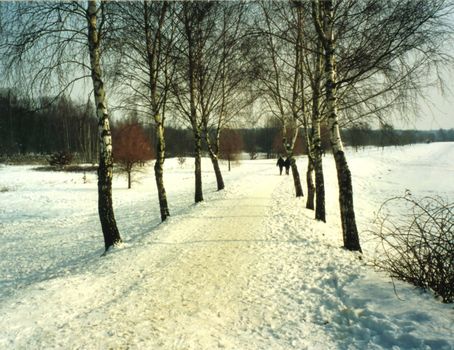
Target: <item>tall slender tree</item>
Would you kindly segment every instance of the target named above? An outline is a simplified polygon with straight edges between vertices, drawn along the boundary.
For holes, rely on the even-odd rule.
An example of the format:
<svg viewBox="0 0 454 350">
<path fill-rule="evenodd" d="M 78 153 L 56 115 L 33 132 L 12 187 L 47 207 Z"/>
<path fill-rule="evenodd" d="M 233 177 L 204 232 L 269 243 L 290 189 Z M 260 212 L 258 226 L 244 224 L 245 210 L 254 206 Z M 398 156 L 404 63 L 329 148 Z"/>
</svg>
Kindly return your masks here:
<svg viewBox="0 0 454 350">
<path fill-rule="evenodd" d="M 343 146 L 340 132 L 337 105 L 337 77 L 335 55 L 335 36 L 333 23 L 334 19 L 334 9 L 332 0 L 324 0 L 322 3 L 322 11 L 320 11 L 320 4 L 317 0 L 313 0 L 312 5 L 312 11 L 314 23 L 321 43 L 324 50 L 324 62 L 326 111 L 330 136 L 330 140 L 336 166 L 339 189 L 339 199 L 344 247 L 353 251 L 361 251 L 356 223 L 353 201 L 353 190 L 351 174 L 346 158 Z M 323 18 L 320 19 L 319 12 L 323 12 Z"/>
<path fill-rule="evenodd" d="M 290 159 L 296 197 L 304 196 L 298 169 L 294 156 L 294 147 L 302 124 L 300 120 L 301 114 L 305 112 L 304 87 L 302 83 L 300 66 L 301 58 L 301 38 L 298 26 L 294 23 L 299 17 L 292 14 L 290 4 L 261 3 L 264 21 L 261 30 L 266 49 L 263 56 L 265 62 L 262 66 L 264 70 L 260 80 L 263 87 L 263 94 L 271 114 L 280 121 L 282 128 L 282 142 L 285 155 Z M 279 39 L 284 33 L 290 38 L 285 41 Z"/>
<path fill-rule="evenodd" d="M 210 11 L 213 11 L 218 4 L 211 2 L 185 2 L 180 5 L 178 16 L 180 27 L 181 41 L 179 42 L 178 59 L 179 68 L 178 73 L 178 78 L 173 85 L 173 94 L 176 101 L 175 106 L 180 113 L 189 123 L 193 132 L 194 146 L 195 172 L 195 192 L 194 197 L 195 203 L 203 201 L 202 176 L 201 169 L 202 135 L 202 107 L 201 100 L 204 94 L 199 92 L 204 86 L 199 79 L 203 70 L 204 49 L 207 44 L 207 36 L 209 32 L 205 26 L 211 27 L 215 24 L 210 20 Z"/>
<path fill-rule="evenodd" d="M 251 95 L 246 87 L 247 74 L 242 74 L 247 70 L 242 55 L 243 40 L 242 23 L 246 4 L 238 2 L 197 2 L 181 4 L 182 11 L 179 17 L 181 25 L 181 36 L 183 40 L 179 46 L 179 77 L 174 90 L 179 111 L 189 123 L 193 132 L 195 142 L 196 180 L 196 201 L 200 200 L 202 186 L 199 173 L 199 156 L 202 138 L 204 139 L 214 170 L 218 190 L 222 190 L 225 186 L 219 163 L 219 150 L 220 134 L 225 127 L 232 125 L 232 120 L 250 103 Z"/>
<path fill-rule="evenodd" d="M 90 78 L 93 88 L 98 127 L 99 160 L 98 173 L 98 209 L 106 250 L 122 242 L 115 218 L 112 201 L 112 178 L 113 174 L 112 143 L 104 79 L 101 64 L 102 43 L 109 30 L 105 3 L 91 0 L 84 4 L 77 2 L 12 3 L 0 4 L 7 8 L 9 14 L 3 23 L 8 34 L 7 40 L 3 41 L 1 51 L 11 79 L 21 84 L 30 94 L 39 93 L 54 93 L 58 97 L 70 89 L 78 81 Z"/>
<path fill-rule="evenodd" d="M 154 2 L 145 0 L 134 2 L 113 2 L 109 5 L 115 14 L 116 24 L 115 33 L 111 36 L 112 44 L 116 53 L 116 63 L 113 71 L 118 93 L 123 100 L 122 109 L 128 110 L 133 108 L 148 118 L 153 126 L 155 135 L 155 149 L 156 159 L 154 167 L 161 219 L 163 222 L 170 215 L 163 175 L 164 171 L 165 151 L 165 113 L 172 75 L 174 69 L 171 55 L 175 32 L 173 28 L 173 14 L 174 4 L 166 1 Z"/>
<path fill-rule="evenodd" d="M 122 242 L 115 218 L 112 201 L 113 155 L 112 154 L 112 141 L 106 95 L 101 66 L 101 43 L 102 37 L 99 27 L 102 27 L 104 22 L 103 1 L 99 6 L 95 0 L 89 0 L 86 15 L 88 27 L 88 45 L 89 49 L 91 77 L 93 85 L 94 97 L 99 126 L 99 154 L 98 177 L 98 208 L 104 239 L 106 252 L 111 247 L 116 245 Z M 100 19 L 98 26 L 98 18 Z"/>
<path fill-rule="evenodd" d="M 315 219 L 321 221 L 326 222 L 325 195 L 325 186 L 323 168 L 323 160 L 322 156 L 324 152 L 322 147 L 321 126 L 321 115 L 320 108 L 321 90 L 322 66 L 323 68 L 322 56 L 320 52 L 321 47 L 318 46 L 313 59 L 314 63 L 313 77 L 311 80 L 312 90 L 312 94 L 311 129 L 311 152 L 315 177 L 315 196 L 316 200 L 315 207 Z"/>
<path fill-rule="evenodd" d="M 220 140 L 221 132 L 227 127 L 231 126 L 240 113 L 253 102 L 254 96 L 248 88 L 248 75 L 249 65 L 242 49 L 243 45 L 244 30 L 243 19 L 247 7 L 244 3 L 237 2 L 221 3 L 217 9 L 212 14 L 211 20 L 218 22 L 217 26 L 212 26 L 209 38 L 209 43 L 204 52 L 205 61 L 199 63 L 204 66 L 199 75 L 199 92 L 202 96 L 200 100 L 201 104 L 203 129 L 206 143 L 216 177 L 218 190 L 223 189 L 225 185 L 219 165 Z"/>
<path fill-rule="evenodd" d="M 405 108 L 414 100 L 433 72 L 438 73 L 440 63 L 449 61 L 449 56 L 440 48 L 439 41 L 450 36 L 452 31 L 447 23 L 453 5 L 447 0 L 398 0 L 386 2 L 367 1 L 359 2 L 351 0 L 338 2 L 333 0 L 322 1 L 312 0 L 312 13 L 313 21 L 324 56 L 324 105 L 338 177 L 342 227 L 345 247 L 352 250 L 360 250 L 359 240 L 355 221 L 351 177 L 341 140 L 340 127 L 348 122 L 358 122 L 366 115 L 374 115 L 380 116 L 383 111 L 398 107 Z M 425 76 L 425 81 L 420 80 L 420 76 Z"/>
</svg>

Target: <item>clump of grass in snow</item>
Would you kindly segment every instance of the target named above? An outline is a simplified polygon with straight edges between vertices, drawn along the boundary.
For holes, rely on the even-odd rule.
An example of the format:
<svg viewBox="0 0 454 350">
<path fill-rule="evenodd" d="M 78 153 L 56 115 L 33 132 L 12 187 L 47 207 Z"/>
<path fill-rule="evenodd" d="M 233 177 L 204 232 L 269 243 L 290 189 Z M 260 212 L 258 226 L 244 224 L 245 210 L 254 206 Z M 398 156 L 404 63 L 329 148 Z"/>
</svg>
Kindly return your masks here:
<svg viewBox="0 0 454 350">
<path fill-rule="evenodd" d="M 8 192 L 12 190 L 10 187 L 4 186 L 0 186 L 0 193 L 3 193 Z"/>
</svg>

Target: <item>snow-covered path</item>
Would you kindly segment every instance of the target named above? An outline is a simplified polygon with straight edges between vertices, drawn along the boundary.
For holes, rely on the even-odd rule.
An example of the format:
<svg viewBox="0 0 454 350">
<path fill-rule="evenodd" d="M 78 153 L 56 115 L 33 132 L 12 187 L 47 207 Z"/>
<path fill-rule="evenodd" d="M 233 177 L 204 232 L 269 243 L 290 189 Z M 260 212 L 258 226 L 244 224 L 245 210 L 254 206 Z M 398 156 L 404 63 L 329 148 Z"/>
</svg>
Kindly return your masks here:
<svg viewBox="0 0 454 350">
<path fill-rule="evenodd" d="M 140 244 L 122 248 L 95 262 L 91 273 L 62 278 L 36 284 L 27 293 L 28 297 L 5 307 L 6 313 L 0 320 L 0 326 L 9 324 L 9 337 L 4 344 L 20 348 L 40 347 L 51 348 L 123 348 L 206 349 L 220 348 L 237 349 L 283 349 L 324 348 L 327 344 L 336 347 L 323 331 L 324 320 L 313 326 L 311 318 L 306 325 L 302 326 L 318 309 L 309 310 L 315 301 L 309 298 L 302 312 L 307 282 L 311 286 L 321 275 L 312 273 L 311 268 L 323 269 L 327 257 L 320 255 L 317 247 L 319 241 L 309 250 L 311 240 L 295 237 L 293 222 L 301 213 L 304 199 L 293 199 L 298 205 L 291 214 L 287 210 L 288 192 L 292 191 L 290 177 L 276 175 L 276 170 L 265 166 L 245 176 L 232 190 L 212 195 L 210 200 L 196 206 L 182 215 L 172 218 L 158 229 L 156 237 L 145 237 Z M 317 289 L 315 295 L 330 293 Z M 45 311 L 39 306 L 47 302 Z"/>
<path fill-rule="evenodd" d="M 152 175 L 136 191 L 123 191 L 117 186 L 117 215 L 126 244 L 101 258 L 93 247 L 100 239 L 95 216 L 91 212 L 96 196 L 80 198 L 80 192 L 88 190 L 69 174 L 58 174 L 66 179 L 63 185 L 56 180 L 40 188 L 39 197 L 24 187 L 16 190 L 37 201 L 33 207 L 19 198 L 19 205 L 11 205 L 4 213 L 14 215 L 20 219 L 0 234 L 0 240 L 8 243 L 8 260 L 0 264 L 2 275 L 0 295 L 0 349 L 238 349 L 252 350 L 317 349 L 433 349 L 452 350 L 454 346 L 454 317 L 452 306 L 439 304 L 430 293 L 422 294 L 403 282 L 397 285 L 400 300 L 396 296 L 392 285 L 386 275 L 374 273 L 366 264 L 368 254 L 362 259 L 356 254 L 343 250 L 338 220 L 331 216 L 327 224 L 315 222 L 311 211 L 305 210 L 305 198 L 294 199 L 292 177 L 278 176 L 273 161 L 251 161 L 225 175 L 228 186 L 225 191 L 215 193 L 212 172 L 204 173 L 205 201 L 197 205 L 191 204 L 193 178 L 191 169 L 168 168 L 168 180 L 178 192 L 169 193 L 174 214 L 166 223 L 156 226 L 156 218 L 149 218 Z M 63 210 L 41 213 L 39 209 L 41 197 L 48 201 L 54 188 L 65 188 L 65 197 L 57 197 L 60 203 L 78 201 Z M 363 171 L 358 183 L 362 186 L 368 180 L 363 158 L 357 158 Z M 22 224 L 19 206 L 26 205 L 28 215 Z M 32 229 L 34 224 L 48 222 L 50 226 L 40 226 L 38 232 Z M 34 237 L 41 237 L 37 249 L 33 250 Z M 14 203 L 15 192 L 3 196 Z M 334 180 L 328 179 L 327 186 L 331 194 Z M 44 214 L 54 217 L 52 222 L 42 218 Z M 58 221 L 66 220 L 59 231 Z M 26 272 L 23 276 L 13 276 L 20 271 Z M 48 274 L 47 266 L 52 266 L 52 275 Z M 359 202 L 367 200 L 359 194 Z M 28 174 L 19 168 L 18 174 Z M 46 256 L 46 247 L 51 254 Z"/>
<path fill-rule="evenodd" d="M 7 310 L 1 319 L 0 325 L 8 325 L 9 339 L 2 339 L 5 346 L 24 347 L 65 347 L 96 348 L 137 346 L 142 347 L 159 346 L 167 348 L 210 348 L 235 344 L 237 334 L 225 332 L 238 321 L 243 296 L 248 287 L 250 276 L 260 258 L 255 247 L 264 236 L 274 188 L 285 179 L 269 172 L 263 175 L 262 168 L 245 179 L 232 191 L 216 194 L 212 200 L 198 205 L 179 217 L 173 217 L 159 228 L 156 237 L 146 237 L 140 245 L 126 246 L 93 263 L 100 265 L 92 268 L 95 273 L 72 276 L 36 284 L 26 292 L 32 296 L 11 305 L 1 305 Z M 47 300 L 54 300 L 44 312 L 39 306 Z M 257 181 L 259 176 L 269 176 L 272 181 Z M 130 249 L 134 250 L 132 261 Z M 43 332 L 48 336 L 39 337 Z"/>
</svg>

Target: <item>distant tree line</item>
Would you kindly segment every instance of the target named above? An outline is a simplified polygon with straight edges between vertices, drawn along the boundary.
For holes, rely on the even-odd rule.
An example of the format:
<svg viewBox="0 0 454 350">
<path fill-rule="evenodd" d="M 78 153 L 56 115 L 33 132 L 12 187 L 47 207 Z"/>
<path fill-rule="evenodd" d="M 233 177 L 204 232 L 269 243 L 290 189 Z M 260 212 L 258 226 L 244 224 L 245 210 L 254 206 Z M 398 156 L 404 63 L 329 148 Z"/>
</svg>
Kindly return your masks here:
<svg viewBox="0 0 454 350">
<path fill-rule="evenodd" d="M 64 96 L 54 100 L 50 98 L 43 97 L 38 101 L 33 101 L 28 98 L 19 97 L 11 88 L 0 91 L 0 155 L 4 157 L 13 155 L 34 153 L 39 154 L 49 154 L 61 151 L 75 153 L 79 156 L 81 161 L 94 162 L 97 158 L 97 120 L 91 103 L 80 106 L 70 99 Z"/>
<path fill-rule="evenodd" d="M 382 147 L 393 146 L 402 146 L 420 143 L 441 142 L 454 142 L 454 129 L 424 130 L 405 130 L 395 129 L 388 124 L 385 128 L 373 129 L 371 127 L 363 128 L 352 127 L 343 129 L 341 133 L 346 145 L 357 149 L 368 146 Z M 282 144 L 282 130 L 278 127 L 264 127 L 262 128 L 251 128 L 233 129 L 240 139 L 242 146 L 239 150 L 249 154 L 250 159 L 255 159 L 260 153 L 267 158 L 273 158 L 285 153 Z M 191 156 L 192 149 L 190 141 L 191 137 L 190 130 L 186 129 L 179 129 L 166 127 L 166 138 L 169 142 L 167 146 L 167 157 L 186 156 Z M 294 155 L 307 155 L 307 145 L 303 137 L 304 130 L 302 129 L 296 143 Z M 328 133 L 325 127 L 322 127 L 321 138 L 322 147 L 325 152 L 330 152 Z"/>
<path fill-rule="evenodd" d="M 357 149 L 360 147 L 371 146 L 383 147 L 390 146 L 399 146 L 420 143 L 441 142 L 454 141 L 454 129 L 424 130 L 404 130 L 394 129 L 392 125 L 388 124 L 381 125 L 379 129 L 373 129 L 367 124 L 363 123 L 343 130 L 342 134 L 345 141 L 346 145 L 351 146 Z"/>
<path fill-rule="evenodd" d="M 76 155 L 79 161 L 88 162 L 97 162 L 97 120 L 91 104 L 79 105 L 69 98 L 64 96 L 54 100 L 42 97 L 37 103 L 25 98 L 21 98 L 12 90 L 6 89 L 0 92 L 0 153 L 2 157 L 29 154 L 39 154 L 48 155 L 56 152 L 65 151 Z M 357 148 L 368 146 L 384 147 L 389 146 L 398 146 L 419 143 L 454 141 L 454 129 L 423 130 L 395 130 L 391 124 L 383 124 L 376 130 L 366 123 L 358 123 L 349 128 L 343 129 L 341 133 L 346 145 Z M 260 154 L 270 159 L 285 153 L 282 143 L 282 127 L 268 123 L 265 127 L 255 128 L 227 129 L 229 131 L 221 134 L 221 159 L 231 159 L 232 155 L 244 152 L 249 154 L 250 159 L 255 159 Z M 166 145 L 166 157 L 193 157 L 192 130 L 188 128 L 169 127 L 165 129 Z M 293 150 L 295 155 L 307 154 L 307 145 L 302 136 L 304 132 L 302 127 Z M 141 126 L 151 146 L 156 143 L 156 133 L 154 125 Z M 329 151 L 328 131 L 322 125 L 321 136 L 323 150 Z M 112 122 L 112 130 L 124 127 L 125 121 Z M 131 124 L 141 124 L 133 118 L 125 122 Z M 202 141 L 202 148 L 206 156 L 207 148 L 206 143 Z"/>
</svg>

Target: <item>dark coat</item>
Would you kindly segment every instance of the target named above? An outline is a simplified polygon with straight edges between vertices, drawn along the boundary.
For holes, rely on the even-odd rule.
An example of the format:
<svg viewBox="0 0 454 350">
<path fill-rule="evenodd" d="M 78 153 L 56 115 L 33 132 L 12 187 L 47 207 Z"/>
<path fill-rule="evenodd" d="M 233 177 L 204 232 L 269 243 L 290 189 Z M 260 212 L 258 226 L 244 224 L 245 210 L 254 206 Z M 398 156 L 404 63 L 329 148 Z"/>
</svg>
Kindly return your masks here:
<svg viewBox="0 0 454 350">
<path fill-rule="evenodd" d="M 284 162 L 284 165 L 287 170 L 290 168 L 291 162 L 290 158 L 286 158 Z"/>
<path fill-rule="evenodd" d="M 277 160 L 276 166 L 279 166 L 280 168 L 284 167 L 285 163 L 284 159 L 282 157 L 278 157 L 280 158 Z"/>
</svg>

